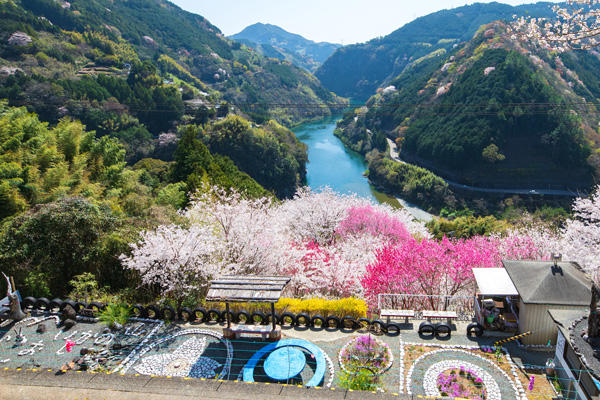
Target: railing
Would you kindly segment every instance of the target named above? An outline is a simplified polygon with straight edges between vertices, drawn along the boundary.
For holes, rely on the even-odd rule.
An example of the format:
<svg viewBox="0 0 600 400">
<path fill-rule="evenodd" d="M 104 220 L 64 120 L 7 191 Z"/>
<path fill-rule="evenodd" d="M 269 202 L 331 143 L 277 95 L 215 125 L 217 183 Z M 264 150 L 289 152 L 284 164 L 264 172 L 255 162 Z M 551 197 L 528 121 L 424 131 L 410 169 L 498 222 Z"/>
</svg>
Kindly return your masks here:
<svg viewBox="0 0 600 400">
<path fill-rule="evenodd" d="M 378 294 L 378 309 L 402 309 L 413 310 L 417 313 L 427 310 L 442 311 L 454 311 L 459 315 L 459 319 L 471 320 L 475 312 L 474 307 L 475 299 L 471 296 L 457 296 L 435 295 L 407 294 Z"/>
</svg>

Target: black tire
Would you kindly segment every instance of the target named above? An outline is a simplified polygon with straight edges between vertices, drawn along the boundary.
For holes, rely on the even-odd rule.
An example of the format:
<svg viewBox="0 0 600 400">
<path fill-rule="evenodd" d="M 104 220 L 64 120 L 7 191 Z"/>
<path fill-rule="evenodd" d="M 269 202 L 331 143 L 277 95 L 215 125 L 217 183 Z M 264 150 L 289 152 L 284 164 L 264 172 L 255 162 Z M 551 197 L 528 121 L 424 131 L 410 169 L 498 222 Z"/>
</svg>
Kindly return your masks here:
<svg viewBox="0 0 600 400">
<path fill-rule="evenodd" d="M 254 324 L 265 325 L 268 323 L 267 319 L 265 315 L 262 311 L 256 311 L 251 314 L 251 322 Z"/>
<path fill-rule="evenodd" d="M 137 304 L 133 306 L 132 311 L 134 316 L 138 318 L 147 318 L 147 314 L 146 310 L 144 306 L 140 304 Z"/>
<path fill-rule="evenodd" d="M 230 322 L 235 323 L 236 323 L 236 313 L 232 311 L 229 311 L 229 318 Z M 222 314 L 222 319 L 225 323 L 227 320 L 227 311 L 223 311 Z"/>
<path fill-rule="evenodd" d="M 316 314 L 318 315 L 314 315 L 311 319 L 311 326 L 315 328 L 322 329 L 324 329 L 325 328 L 326 320 L 323 316 Z"/>
<path fill-rule="evenodd" d="M 168 306 L 164 306 L 161 310 L 161 319 L 172 321 L 176 320 L 178 315 L 174 308 L 170 306 L 166 305 Z"/>
<path fill-rule="evenodd" d="M 476 337 L 480 337 L 483 335 L 484 331 L 484 327 L 480 324 L 475 322 L 476 323 L 472 323 L 467 326 L 467 336 L 471 336 L 475 335 Z"/>
<path fill-rule="evenodd" d="M 301 313 L 296 316 L 296 325 L 299 326 L 310 327 L 311 325 L 311 319 L 309 315 L 305 313 Z"/>
<path fill-rule="evenodd" d="M 251 323 L 251 318 L 250 313 L 244 310 L 242 310 L 237 313 L 235 317 L 237 322 L 241 324 L 247 324 Z"/>
<path fill-rule="evenodd" d="M 37 299 L 34 297 L 28 296 L 30 297 L 25 297 L 21 303 L 21 305 L 22 309 L 33 308 L 35 304 Z"/>
<path fill-rule="evenodd" d="M 147 318 L 151 319 L 158 320 L 162 319 L 161 311 L 157 304 L 153 304 L 146 307 L 146 312 Z"/>
<path fill-rule="evenodd" d="M 192 322 L 193 320 L 193 313 L 191 309 L 187 307 L 183 307 L 179 309 L 178 314 L 178 318 L 180 321 L 187 322 Z"/>
<path fill-rule="evenodd" d="M 50 302 L 47 298 L 43 297 L 37 299 L 34 305 L 34 308 L 40 310 L 49 310 L 49 306 Z"/>
<path fill-rule="evenodd" d="M 74 307 L 75 311 L 79 314 L 82 310 L 88 308 L 88 304 L 85 302 L 77 302 Z"/>
<path fill-rule="evenodd" d="M 293 313 L 287 312 L 285 312 L 281 314 L 280 321 L 281 326 L 295 326 L 296 324 L 296 317 Z"/>
<path fill-rule="evenodd" d="M 194 321 L 200 322 L 206 322 L 208 318 L 208 313 L 206 309 L 201 307 L 197 308 L 193 311 L 193 317 Z"/>
<path fill-rule="evenodd" d="M 351 330 L 355 329 L 357 325 L 357 321 L 351 316 L 346 316 L 341 319 L 341 323 L 340 325 L 341 329 Z"/>
<path fill-rule="evenodd" d="M 336 316 L 329 316 L 326 318 L 326 322 L 325 327 L 329 329 L 340 329 L 341 325 L 341 319 Z"/>
<path fill-rule="evenodd" d="M 372 322 L 367 318 L 366 318 L 362 317 L 364 318 L 359 318 L 357 321 L 358 329 L 363 329 L 368 330 L 370 327 Z"/>
<path fill-rule="evenodd" d="M 451 328 L 448 324 L 444 323 L 436 323 L 434 326 L 436 335 L 441 335 L 450 336 L 451 334 Z"/>
<path fill-rule="evenodd" d="M 66 306 L 68 305 L 72 307 L 76 312 L 78 311 L 76 307 L 77 303 L 74 301 L 70 299 L 67 299 L 63 301 L 60 307 L 60 311 L 63 311 Z"/>
<path fill-rule="evenodd" d="M 267 313 L 266 316 L 267 325 L 272 325 L 273 321 L 273 316 L 271 313 Z M 275 314 L 274 316 L 275 324 L 280 324 L 280 315 L 276 313 Z"/>
<path fill-rule="evenodd" d="M 435 328 L 433 324 L 429 322 L 423 321 L 419 326 L 418 333 L 421 335 L 432 335 L 432 337 L 435 333 Z"/>
<path fill-rule="evenodd" d="M 60 310 L 63 302 L 61 299 L 56 298 L 52 300 L 51 300 L 49 304 L 49 310 L 53 310 L 55 309 Z"/>
<path fill-rule="evenodd" d="M 217 323 L 222 321 L 223 319 L 223 313 L 219 310 L 215 309 L 211 309 L 207 311 L 206 323 L 207 322 L 213 322 Z"/>
<path fill-rule="evenodd" d="M 397 336 L 400 334 L 401 330 L 400 326 L 396 323 L 388 323 L 386 328 L 387 334 L 387 335 L 392 336 Z"/>
<path fill-rule="evenodd" d="M 106 309 L 106 305 L 100 302 L 95 302 L 95 301 L 89 303 L 88 308 L 89 308 L 97 312 L 100 312 Z"/>
<path fill-rule="evenodd" d="M 372 321 L 371 325 L 373 329 L 376 333 L 386 333 L 387 331 L 387 324 L 383 321 L 377 319 Z"/>
</svg>

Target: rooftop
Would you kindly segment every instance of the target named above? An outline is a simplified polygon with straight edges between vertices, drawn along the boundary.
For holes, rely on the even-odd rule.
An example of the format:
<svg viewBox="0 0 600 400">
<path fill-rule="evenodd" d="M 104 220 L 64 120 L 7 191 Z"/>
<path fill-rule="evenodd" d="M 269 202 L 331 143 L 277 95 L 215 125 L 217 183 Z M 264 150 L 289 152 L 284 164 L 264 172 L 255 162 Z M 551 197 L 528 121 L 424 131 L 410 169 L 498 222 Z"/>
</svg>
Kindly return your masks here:
<svg viewBox="0 0 600 400">
<path fill-rule="evenodd" d="M 290 280 L 290 277 L 280 276 L 223 276 L 211 282 L 206 299 L 208 302 L 252 302 L 275 303 L 280 299 L 282 291 Z"/>
<path fill-rule="evenodd" d="M 558 262 L 556 268 L 552 261 L 519 261 L 503 260 L 502 262 L 506 270 L 524 303 L 530 304 L 581 306 L 589 306 L 591 299 L 591 290 L 592 282 L 579 267 L 575 262 Z"/>
</svg>

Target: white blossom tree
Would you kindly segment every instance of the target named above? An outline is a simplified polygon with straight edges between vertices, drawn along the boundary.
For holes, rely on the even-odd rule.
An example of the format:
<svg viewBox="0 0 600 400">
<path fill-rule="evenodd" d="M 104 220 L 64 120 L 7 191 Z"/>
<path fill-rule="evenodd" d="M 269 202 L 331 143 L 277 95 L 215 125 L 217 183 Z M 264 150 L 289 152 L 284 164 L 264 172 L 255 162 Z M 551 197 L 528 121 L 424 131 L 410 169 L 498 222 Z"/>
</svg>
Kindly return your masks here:
<svg viewBox="0 0 600 400">
<path fill-rule="evenodd" d="M 595 276 L 600 269 L 600 185 L 593 194 L 587 198 L 579 198 L 574 201 L 573 206 L 573 210 L 574 218 L 568 220 L 561 232 L 562 235 L 560 243 L 561 251 L 568 259 L 578 262 L 590 275 Z"/>
<path fill-rule="evenodd" d="M 552 7 L 556 17 L 551 20 L 521 17 L 514 22 L 513 27 L 522 38 L 540 45 L 547 49 L 561 52 L 571 49 L 590 49 L 600 45 L 598 37 L 600 33 L 600 10 L 597 6 L 600 0 L 567 0 L 565 5 L 556 5 Z"/>
</svg>

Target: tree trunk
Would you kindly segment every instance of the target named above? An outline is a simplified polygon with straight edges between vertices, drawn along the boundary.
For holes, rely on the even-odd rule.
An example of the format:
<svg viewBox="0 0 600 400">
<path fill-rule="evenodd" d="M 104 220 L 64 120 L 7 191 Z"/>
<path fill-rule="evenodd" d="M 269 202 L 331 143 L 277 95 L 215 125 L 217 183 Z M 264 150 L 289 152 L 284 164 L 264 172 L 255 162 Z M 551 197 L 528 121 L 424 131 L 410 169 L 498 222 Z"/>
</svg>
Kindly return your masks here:
<svg viewBox="0 0 600 400">
<path fill-rule="evenodd" d="M 600 300 L 600 288 L 594 283 L 592 287 L 592 297 L 590 307 L 590 311 L 588 321 L 588 337 L 592 338 L 600 336 L 600 307 L 597 305 Z"/>
</svg>

